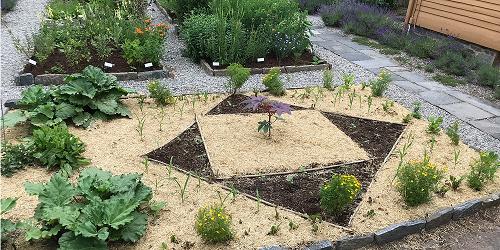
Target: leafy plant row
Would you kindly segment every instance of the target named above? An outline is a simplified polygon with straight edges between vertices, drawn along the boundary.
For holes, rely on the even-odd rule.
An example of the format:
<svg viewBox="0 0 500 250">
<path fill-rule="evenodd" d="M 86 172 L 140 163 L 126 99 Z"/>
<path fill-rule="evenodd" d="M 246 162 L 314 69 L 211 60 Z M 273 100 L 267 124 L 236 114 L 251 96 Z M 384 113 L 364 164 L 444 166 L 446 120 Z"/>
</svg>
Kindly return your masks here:
<svg viewBox="0 0 500 250">
<path fill-rule="evenodd" d="M 126 106 L 121 103 L 120 97 L 127 95 L 130 92 L 116 83 L 116 77 L 105 73 L 99 68 L 93 66 L 89 66 L 82 71 L 84 72 L 71 75 L 66 78 L 64 84 L 54 88 L 45 89 L 39 85 L 31 87 L 22 92 L 22 97 L 18 103 L 19 109 L 13 111 L 8 113 L 4 116 L 4 126 L 11 127 L 22 122 L 28 122 L 35 126 L 53 126 L 61 123 L 70 122 L 77 126 L 88 127 L 95 119 L 108 119 L 118 116 L 131 116 L 130 112 Z"/>
</svg>

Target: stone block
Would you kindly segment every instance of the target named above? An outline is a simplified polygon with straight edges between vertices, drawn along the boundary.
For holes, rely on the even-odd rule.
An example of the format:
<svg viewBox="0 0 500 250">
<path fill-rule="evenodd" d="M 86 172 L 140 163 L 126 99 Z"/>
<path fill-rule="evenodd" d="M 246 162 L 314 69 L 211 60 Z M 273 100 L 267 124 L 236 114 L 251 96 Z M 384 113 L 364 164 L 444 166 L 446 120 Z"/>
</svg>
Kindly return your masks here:
<svg viewBox="0 0 500 250">
<path fill-rule="evenodd" d="M 408 221 L 400 223 L 394 224 L 390 226 L 375 232 L 375 240 L 378 244 L 382 244 L 396 240 L 400 239 L 408 235 L 420 232 L 421 230 L 425 228 L 426 220 L 415 220 L 413 221 Z"/>
<path fill-rule="evenodd" d="M 438 227 L 447 223 L 452 220 L 454 208 L 453 207 L 449 207 L 438 211 L 430 215 L 426 218 L 426 229 L 432 229 Z"/>
<path fill-rule="evenodd" d="M 456 220 L 461 218 L 472 214 L 478 211 L 482 204 L 482 201 L 478 199 L 474 200 L 473 200 L 465 202 L 454 207 L 453 216 L 453 220 Z"/>
<path fill-rule="evenodd" d="M 336 242 L 336 250 L 345 250 L 358 249 L 367 246 L 375 241 L 373 232 L 372 234 L 356 236 L 347 236 L 340 239 Z"/>
<path fill-rule="evenodd" d="M 416 93 L 420 92 L 427 91 L 427 89 L 416 84 L 412 82 L 408 81 L 393 81 L 393 84 L 398 86 L 404 89 L 409 92 Z"/>
<path fill-rule="evenodd" d="M 42 74 L 44 75 L 39 75 L 35 77 L 35 81 L 34 79 L 35 84 L 50 85 L 56 85 L 63 84 L 64 82 L 64 78 L 68 75 L 64 74 Z"/>
<path fill-rule="evenodd" d="M 460 100 L 443 92 L 437 91 L 423 91 L 418 94 L 421 98 L 432 104 L 437 105 L 449 104 L 461 102 Z M 418 82 L 417 85 L 419 85 Z"/>
<path fill-rule="evenodd" d="M 30 73 L 23 73 L 25 74 L 20 74 L 16 79 L 16 84 L 19 86 L 24 86 L 33 85 L 35 81 L 34 80 L 34 76 Z"/>
<path fill-rule="evenodd" d="M 117 78 L 118 81 L 137 80 L 138 78 L 138 73 L 136 72 L 119 72 L 117 73 L 110 73 L 113 75 Z"/>
<path fill-rule="evenodd" d="M 164 70 L 151 70 L 153 71 L 138 72 L 137 75 L 137 79 L 140 81 L 155 79 L 167 78 L 168 76 L 168 72 Z"/>
<path fill-rule="evenodd" d="M 323 240 L 312 244 L 304 248 L 306 249 L 303 250 L 333 250 L 334 245 L 333 244 L 331 241 L 327 240 Z"/>
<path fill-rule="evenodd" d="M 475 120 L 489 118 L 494 116 L 490 113 L 485 111 L 475 106 L 465 102 L 460 102 L 458 103 L 448 104 L 444 105 L 440 105 L 438 106 L 442 108 L 454 115 L 463 120 Z"/>
</svg>

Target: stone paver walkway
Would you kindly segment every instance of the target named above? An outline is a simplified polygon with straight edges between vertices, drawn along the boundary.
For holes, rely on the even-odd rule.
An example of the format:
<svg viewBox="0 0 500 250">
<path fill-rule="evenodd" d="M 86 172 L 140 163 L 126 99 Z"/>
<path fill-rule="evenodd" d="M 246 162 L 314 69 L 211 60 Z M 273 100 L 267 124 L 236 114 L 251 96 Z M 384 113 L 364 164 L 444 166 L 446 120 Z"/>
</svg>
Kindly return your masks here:
<svg viewBox="0 0 500 250">
<path fill-rule="evenodd" d="M 377 74 L 384 69 L 390 71 L 392 75 L 393 84 L 397 85 L 405 90 L 418 96 L 429 103 L 442 109 L 455 116 L 461 120 L 500 140 L 500 108 L 496 105 L 453 89 L 443 85 L 409 69 L 401 66 L 397 62 L 373 49 L 367 46 L 358 44 L 354 42 L 348 37 L 344 36 L 340 33 L 332 32 L 327 29 L 314 30 L 311 41 L 315 44 L 331 51 L 349 61 Z"/>
</svg>

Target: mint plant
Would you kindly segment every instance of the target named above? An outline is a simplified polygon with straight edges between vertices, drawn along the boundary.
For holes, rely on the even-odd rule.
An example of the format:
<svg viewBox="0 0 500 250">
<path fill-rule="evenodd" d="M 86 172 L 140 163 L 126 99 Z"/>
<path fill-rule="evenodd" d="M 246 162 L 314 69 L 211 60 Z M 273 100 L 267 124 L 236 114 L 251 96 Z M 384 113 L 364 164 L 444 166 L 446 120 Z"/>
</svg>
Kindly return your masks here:
<svg viewBox="0 0 500 250">
<path fill-rule="evenodd" d="M 268 133 L 268 136 L 271 137 L 271 131 L 273 123 L 279 120 L 283 120 L 280 116 L 286 113 L 291 115 L 292 108 L 287 104 L 276 101 L 270 101 L 267 97 L 262 96 L 252 97 L 248 100 L 241 102 L 246 105 L 245 108 L 250 108 L 254 111 L 260 109 L 267 113 L 269 119 L 258 122 L 258 132 Z"/>
<path fill-rule="evenodd" d="M 34 222 L 24 225 L 27 240 L 58 238 L 59 249 L 107 249 L 108 242 L 115 241 L 136 242 L 143 236 L 146 230 L 148 216 L 142 210 L 142 205 L 147 205 L 152 197 L 152 190 L 141 182 L 141 175 L 135 173 L 113 176 L 110 172 L 95 168 L 86 168 L 79 176 L 77 183 L 73 184 L 67 177 L 60 173 L 54 174 L 48 183 L 25 183 L 25 189 L 28 194 L 38 196 L 39 203 L 35 211 Z"/>
<path fill-rule="evenodd" d="M 432 116 L 428 118 L 429 123 L 426 131 L 430 134 L 432 134 L 436 135 L 440 133 L 440 127 L 443 121 L 443 117 L 436 117 Z"/>
<path fill-rule="evenodd" d="M 451 126 L 447 128 L 446 133 L 450 139 L 453 145 L 457 146 L 458 145 L 460 140 L 459 129 L 459 124 L 456 120 Z"/>
<path fill-rule="evenodd" d="M 230 89 L 232 94 L 236 94 L 236 93 L 244 84 L 249 78 L 250 76 L 250 69 L 244 67 L 240 64 L 236 63 L 231 63 L 227 68 L 227 72 L 229 76 L 229 81 L 226 85 L 227 88 Z"/>
</svg>

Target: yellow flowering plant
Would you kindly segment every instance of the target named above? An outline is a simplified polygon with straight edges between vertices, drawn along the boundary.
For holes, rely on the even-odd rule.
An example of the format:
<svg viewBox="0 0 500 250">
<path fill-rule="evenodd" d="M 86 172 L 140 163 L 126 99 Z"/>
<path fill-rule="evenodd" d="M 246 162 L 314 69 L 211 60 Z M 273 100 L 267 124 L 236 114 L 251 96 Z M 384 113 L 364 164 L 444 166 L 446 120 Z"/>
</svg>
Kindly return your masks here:
<svg viewBox="0 0 500 250">
<path fill-rule="evenodd" d="M 342 175 L 334 174 L 332 178 L 321 187 L 320 192 L 320 205 L 322 209 L 329 213 L 334 215 L 340 213 L 348 204 L 352 203 L 358 194 L 361 188 L 361 184 L 354 175 Z"/>
<path fill-rule="evenodd" d="M 225 242 L 233 238 L 233 233 L 231 229 L 231 216 L 227 213 L 222 205 L 212 205 L 212 206 L 200 208 L 198 212 L 195 226 L 197 233 L 201 236 L 204 241 L 211 243 L 216 243 Z"/>
<path fill-rule="evenodd" d="M 443 177 L 445 171 L 438 168 L 435 164 L 431 163 L 429 157 L 424 157 L 423 161 L 412 161 L 404 164 L 397 174 L 398 182 L 398 189 L 405 202 L 408 206 L 416 206 L 428 202 L 431 198 L 432 192 L 436 190 L 438 184 Z"/>
</svg>

